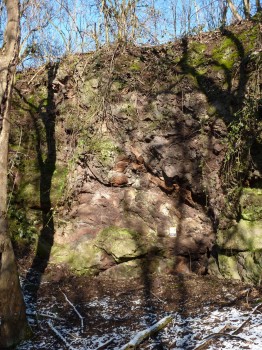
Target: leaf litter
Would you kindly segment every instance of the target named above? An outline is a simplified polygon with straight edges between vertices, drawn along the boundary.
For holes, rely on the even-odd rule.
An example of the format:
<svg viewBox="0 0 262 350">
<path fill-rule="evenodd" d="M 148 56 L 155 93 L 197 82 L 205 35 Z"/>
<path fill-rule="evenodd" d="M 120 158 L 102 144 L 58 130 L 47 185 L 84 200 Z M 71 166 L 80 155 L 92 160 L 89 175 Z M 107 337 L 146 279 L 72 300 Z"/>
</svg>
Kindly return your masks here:
<svg viewBox="0 0 262 350">
<path fill-rule="evenodd" d="M 141 332 L 150 328 L 157 322 L 171 315 L 172 320 L 162 329 L 146 338 L 135 348 L 142 349 L 172 349 L 176 350 L 205 349 L 249 349 L 258 350 L 262 349 L 262 319 L 261 288 L 225 280 L 217 280 L 210 277 L 188 276 L 182 278 L 183 291 L 181 289 L 181 277 L 170 276 L 166 277 L 154 277 L 150 287 L 137 280 L 113 281 L 109 279 L 97 278 L 91 279 L 73 278 L 69 280 L 44 282 L 40 286 L 36 305 L 32 305 L 32 297 L 25 287 L 28 281 L 22 279 L 27 307 L 28 321 L 33 331 L 34 336 L 30 339 L 21 343 L 16 350 L 50 349 L 91 350 L 105 349 L 114 350 L 122 348 Z M 210 284 L 214 287 L 211 291 Z"/>
</svg>

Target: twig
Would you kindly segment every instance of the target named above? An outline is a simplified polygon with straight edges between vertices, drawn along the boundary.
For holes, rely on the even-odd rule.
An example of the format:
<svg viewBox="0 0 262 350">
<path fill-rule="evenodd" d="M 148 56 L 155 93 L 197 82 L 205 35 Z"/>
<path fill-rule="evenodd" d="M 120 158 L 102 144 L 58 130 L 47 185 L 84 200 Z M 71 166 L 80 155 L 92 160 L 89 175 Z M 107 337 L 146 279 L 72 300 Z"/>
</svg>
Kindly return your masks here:
<svg viewBox="0 0 262 350">
<path fill-rule="evenodd" d="M 151 291 L 150 293 L 157 299 L 161 302 L 165 304 L 166 302 L 160 298 L 155 294 Z"/>
<path fill-rule="evenodd" d="M 207 339 L 206 338 L 203 339 L 206 339 L 204 342 L 203 340 L 202 343 L 198 346 L 193 349 L 195 350 L 201 350 L 205 348 L 211 343 L 212 339 L 212 338 Z M 228 329 L 228 325 L 227 325 L 223 327 L 219 330 L 218 334 L 219 333 L 223 333 L 222 332 Z"/>
<path fill-rule="evenodd" d="M 262 303 L 259 303 L 252 311 L 250 315 L 236 330 L 231 333 L 232 335 L 236 335 L 236 334 L 240 333 L 240 332 L 244 327 L 250 320 L 252 317 L 252 316 L 258 308 L 259 309 L 262 305 Z"/>
<path fill-rule="evenodd" d="M 51 320 L 47 321 L 47 323 L 50 328 L 60 340 L 62 340 L 67 347 L 71 350 L 75 350 L 76 349 L 72 347 L 63 336 L 53 325 L 51 321 L 49 321 Z"/>
<path fill-rule="evenodd" d="M 247 340 L 241 337 L 227 333 L 223 333 L 219 332 L 218 333 L 214 333 L 204 338 L 204 339 L 209 340 L 214 338 L 225 337 L 223 338 L 228 338 L 232 339 L 239 340 L 246 342 L 247 342 Z"/>
<path fill-rule="evenodd" d="M 115 339 L 116 338 L 112 338 L 110 339 L 104 343 L 100 345 L 100 346 L 95 349 L 96 350 L 101 350 L 105 348 L 106 348 L 106 346 L 112 343 Z"/>
<path fill-rule="evenodd" d="M 30 85 L 34 79 L 40 72 L 46 68 L 45 64 L 44 66 L 41 67 L 34 75 L 27 84 Z"/>
<path fill-rule="evenodd" d="M 152 326 L 144 330 L 139 332 L 126 344 L 119 349 L 122 350 L 126 350 L 135 349 L 140 343 L 153 334 L 159 331 L 163 328 L 174 319 L 173 318 L 172 316 L 167 316 L 165 317 L 156 323 Z"/>
<path fill-rule="evenodd" d="M 215 333 L 208 336 L 208 338 L 203 338 L 205 339 L 207 339 L 198 346 L 193 349 L 196 350 L 202 350 L 208 347 L 213 339 L 218 338 L 224 337 L 228 337 L 232 339 L 232 338 L 238 340 L 244 341 L 247 342 L 245 339 L 237 336 L 233 336 L 227 333 Z"/>
<path fill-rule="evenodd" d="M 224 337 L 226 337 L 232 339 L 240 340 L 246 342 L 248 342 L 249 341 L 245 339 L 236 335 L 236 334 L 240 333 L 240 332 L 244 327 L 250 320 L 252 316 L 262 305 L 262 303 L 259 303 L 252 311 L 249 317 L 234 331 L 230 333 L 223 333 L 223 332 L 227 327 L 227 326 L 222 328 L 219 332 L 215 333 L 212 334 L 204 338 L 205 341 L 195 348 L 193 349 L 195 350 L 199 350 L 203 349 L 209 345 L 211 340 L 215 338 Z"/>
<path fill-rule="evenodd" d="M 66 294 L 61 291 L 61 292 L 64 296 L 67 302 L 71 305 L 75 312 L 78 316 L 80 318 L 81 326 L 81 332 L 83 332 L 84 326 L 84 318 L 78 311 L 71 301 L 67 298 Z"/>
<path fill-rule="evenodd" d="M 64 321 L 64 319 L 59 317 L 55 315 L 52 315 L 43 313 L 31 312 L 27 311 L 26 314 L 29 316 L 34 316 L 38 318 L 39 316 L 48 318 L 57 320 Z"/>
</svg>

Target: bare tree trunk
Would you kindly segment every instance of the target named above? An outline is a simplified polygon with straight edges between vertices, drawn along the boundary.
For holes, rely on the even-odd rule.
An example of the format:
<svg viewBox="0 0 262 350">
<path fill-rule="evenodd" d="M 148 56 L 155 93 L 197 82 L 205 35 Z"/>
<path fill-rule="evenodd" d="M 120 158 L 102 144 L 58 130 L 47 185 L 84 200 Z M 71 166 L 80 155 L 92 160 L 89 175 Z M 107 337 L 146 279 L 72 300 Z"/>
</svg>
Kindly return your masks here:
<svg viewBox="0 0 262 350">
<path fill-rule="evenodd" d="M 174 2 L 176 3 L 172 3 L 172 12 L 173 26 L 174 34 L 174 38 L 177 38 L 177 0 Z"/>
<path fill-rule="evenodd" d="M 222 9 L 221 18 L 221 27 L 225 27 L 227 19 L 228 1 L 227 3 L 227 1 L 223 1 Z"/>
<path fill-rule="evenodd" d="M 3 46 L 0 50 L 0 180 L 0 275 L 0 348 L 4 349 L 14 345 L 24 338 L 28 329 L 26 318 L 25 307 L 19 281 L 15 259 L 11 242 L 8 231 L 7 214 L 7 181 L 8 159 L 8 147 L 10 126 L 9 113 L 11 95 L 19 49 L 20 33 L 20 21 L 19 0 L 4 0 L 7 12 L 7 22 L 4 37 L 4 41 Z"/>
<path fill-rule="evenodd" d="M 106 44 L 109 44 L 109 13 L 108 6 L 106 2 L 106 0 L 102 0 L 101 3 L 101 11 L 103 15 L 104 19 L 105 35 L 105 40 Z"/>
<path fill-rule="evenodd" d="M 250 0 L 243 0 L 244 11 L 245 17 L 246 19 L 250 19 L 250 10 L 251 12 L 250 4 Z"/>
<path fill-rule="evenodd" d="M 261 5 L 260 0 L 256 0 L 256 8 L 257 12 L 261 12 L 262 8 Z"/>
<path fill-rule="evenodd" d="M 238 12 L 237 9 L 232 1 L 233 0 L 227 0 L 229 7 L 233 15 L 236 19 L 237 21 L 241 21 L 242 19 L 242 18 Z"/>
</svg>

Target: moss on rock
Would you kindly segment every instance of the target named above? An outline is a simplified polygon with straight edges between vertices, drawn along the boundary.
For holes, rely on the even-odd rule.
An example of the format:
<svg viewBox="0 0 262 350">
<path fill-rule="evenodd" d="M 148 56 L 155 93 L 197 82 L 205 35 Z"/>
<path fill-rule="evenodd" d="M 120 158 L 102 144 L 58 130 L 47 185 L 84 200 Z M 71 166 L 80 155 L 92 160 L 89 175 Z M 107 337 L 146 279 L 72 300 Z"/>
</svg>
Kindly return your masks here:
<svg viewBox="0 0 262 350">
<path fill-rule="evenodd" d="M 65 245 L 61 245 L 55 244 L 52 248 L 52 257 L 51 262 L 56 263 L 64 263 L 68 265 L 76 274 L 83 275 L 94 275 L 98 273 L 102 268 L 102 261 L 104 257 L 104 252 L 100 249 L 96 247 L 93 243 L 89 242 L 85 242 L 78 245 L 75 249 L 69 244 Z"/>
<path fill-rule="evenodd" d="M 219 268 L 222 275 L 226 278 L 231 278 L 239 280 L 241 280 L 241 278 L 238 271 L 237 257 L 235 256 L 233 256 L 219 255 L 218 260 L 219 264 Z"/>
<path fill-rule="evenodd" d="M 135 231 L 124 228 L 114 227 L 110 227 L 103 230 L 98 234 L 97 239 L 97 246 L 102 249 L 106 251 L 110 255 L 112 255 L 116 262 L 120 263 L 119 262 L 138 257 L 143 255 L 147 252 L 147 248 L 142 241 L 142 237 Z"/>
<path fill-rule="evenodd" d="M 245 251 L 253 251 L 262 250 L 262 221 L 254 221 L 240 220 L 239 223 L 228 230 L 224 231 L 219 231 L 217 235 L 217 243 L 220 248 L 224 250 Z"/>
<path fill-rule="evenodd" d="M 241 215 L 244 220 L 254 221 L 258 220 L 262 220 L 262 189 L 246 188 L 244 188 L 242 194 L 240 201 L 241 211 Z"/>
<path fill-rule="evenodd" d="M 257 284 L 261 283 L 262 279 L 262 251 L 259 251 L 255 252 L 242 252 L 238 254 L 239 269 L 241 273 L 242 278 L 247 282 L 257 283 Z"/>
</svg>

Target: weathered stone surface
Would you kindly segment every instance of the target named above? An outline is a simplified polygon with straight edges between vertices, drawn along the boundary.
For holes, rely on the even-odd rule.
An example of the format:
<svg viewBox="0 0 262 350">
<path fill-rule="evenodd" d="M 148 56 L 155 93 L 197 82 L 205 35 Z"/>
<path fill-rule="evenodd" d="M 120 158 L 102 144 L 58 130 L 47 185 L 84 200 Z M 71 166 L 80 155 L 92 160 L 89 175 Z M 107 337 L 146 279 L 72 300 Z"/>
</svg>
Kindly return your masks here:
<svg viewBox="0 0 262 350">
<path fill-rule="evenodd" d="M 168 259 L 161 257 L 156 256 L 148 259 L 146 258 L 141 258 L 117 264 L 107 270 L 103 273 L 110 276 L 112 278 L 117 278 L 115 279 L 123 278 L 127 278 L 138 277 L 144 279 L 142 280 L 147 280 L 149 274 L 157 273 L 160 274 L 172 273 L 176 271 L 175 269 L 176 263 L 176 258 L 170 258 Z M 188 269 L 185 271 L 180 271 L 180 273 L 189 273 Z"/>
<path fill-rule="evenodd" d="M 141 256 L 145 255 L 152 248 L 152 244 L 156 241 L 154 236 L 152 237 L 147 236 L 147 241 L 142 237 L 140 233 L 128 229 L 115 227 L 110 227 L 105 229 L 98 234 L 96 242 L 96 246 L 105 251 L 114 258 L 117 263 L 121 262 Z"/>
<path fill-rule="evenodd" d="M 254 92 L 254 76 L 250 66 L 245 80 L 239 74 L 237 58 L 230 74 L 222 69 L 218 72 L 201 64 L 203 51 L 199 57 L 191 38 L 188 38 L 187 56 L 182 45 L 177 42 L 175 50 L 168 45 L 157 57 L 145 48 L 132 47 L 132 54 L 127 50 L 116 50 L 112 74 L 108 74 L 109 50 L 96 52 L 94 56 L 90 54 L 73 57 L 60 63 L 53 84 L 55 94 L 52 108 L 57 111 L 56 126 L 56 170 L 53 175 L 50 199 L 56 221 L 54 239 L 56 243 L 69 245 L 70 249 L 81 257 L 80 265 L 87 266 L 86 270 L 98 271 L 104 268 L 102 251 L 106 257 L 112 255 L 116 263 L 130 259 L 137 259 L 154 251 L 157 259 L 170 259 L 177 256 L 177 271 L 204 273 L 206 269 L 206 260 L 214 244 L 217 227 L 225 229 L 230 217 L 238 220 L 238 211 L 234 207 L 225 212 L 225 208 L 230 206 L 226 198 L 227 184 L 222 174 L 226 169 L 228 128 L 234 112 L 243 107 L 242 91 Z M 30 175 L 20 184 L 17 198 L 22 206 L 40 209 L 39 197 L 41 171 L 48 171 L 48 164 L 38 164 L 39 154 L 35 153 L 35 140 L 39 138 L 39 146 L 44 162 L 49 152 L 42 123 L 45 113 L 39 114 L 46 96 L 48 83 L 46 71 L 41 71 L 32 80 L 29 88 L 25 78 L 17 80 L 18 89 L 24 97 L 15 96 L 15 104 L 25 114 L 18 121 L 35 130 L 31 109 L 26 115 L 25 100 L 30 101 L 39 108 L 35 116 L 42 126 L 38 135 L 28 129 L 22 136 L 26 151 L 21 151 L 21 157 L 26 154 L 23 172 Z M 261 192 L 244 190 L 240 203 L 242 219 L 236 227 L 224 232 L 220 230 L 217 242 L 222 250 L 231 251 L 236 255 L 243 251 L 261 249 Z M 100 237 L 99 233 L 110 226 L 123 227 L 140 235 L 138 240 L 131 235 L 125 240 L 122 235 L 114 236 L 112 242 L 106 239 L 99 241 L 100 249 L 92 243 Z M 253 177 L 249 178 L 250 183 L 261 178 L 261 136 L 251 147 Z M 138 71 L 130 69 L 135 56 L 140 57 Z M 206 48 L 205 52 L 212 56 L 216 50 L 212 41 L 212 46 Z M 42 90 L 41 82 L 45 82 L 45 96 L 35 95 Z M 64 171 L 62 175 L 57 166 L 60 162 Z M 80 248 L 85 243 L 89 243 L 87 250 Z M 15 131 L 11 139 L 18 140 Z M 62 196 L 64 208 L 59 207 Z M 53 196 L 60 191 L 59 199 Z M 245 85 L 239 89 L 240 81 Z M 89 250 L 92 245 L 94 256 Z M 25 165 L 29 159 L 30 166 Z M 230 75 L 234 78 L 230 83 Z"/>
<path fill-rule="evenodd" d="M 109 176 L 109 180 L 112 185 L 115 186 L 119 186 L 126 185 L 128 182 L 128 177 L 124 174 L 120 172 L 116 171 L 112 171 Z"/>
<path fill-rule="evenodd" d="M 258 251 L 254 252 L 242 252 L 237 255 L 239 268 L 238 269 L 242 279 L 247 282 L 253 282 L 251 283 L 261 284 L 262 278 L 262 251 Z"/>
<path fill-rule="evenodd" d="M 137 260 L 132 260 L 124 262 L 113 267 L 109 269 L 108 269 L 104 272 L 103 273 L 109 276 L 113 279 L 130 278 L 137 278 L 143 276 L 144 273 L 143 268 L 143 264 L 141 260 L 139 259 L 135 259 Z"/>
<path fill-rule="evenodd" d="M 233 256 L 219 255 L 218 259 L 219 269 L 221 273 L 224 278 L 231 278 L 239 280 L 241 280 L 241 278 L 238 269 L 237 257 L 235 256 Z"/>
<path fill-rule="evenodd" d="M 78 274 L 86 274 L 93 275 L 114 265 L 114 260 L 107 255 L 104 251 L 100 249 L 92 242 L 81 242 L 75 247 L 69 244 L 65 245 L 57 245 L 53 246 L 51 256 L 51 262 L 60 263 L 64 263 L 68 265 L 72 270 Z"/>
<path fill-rule="evenodd" d="M 220 278 L 229 278 L 238 279 L 243 281 L 257 284 L 261 283 L 262 279 L 262 251 L 258 251 L 256 252 L 240 252 L 236 254 L 232 255 L 225 255 L 222 253 L 218 255 L 218 262 L 213 257 L 209 261 L 209 272 L 211 275 L 215 275 Z"/>
<path fill-rule="evenodd" d="M 108 254 L 113 256 L 116 262 L 137 258 L 142 255 L 146 255 L 153 251 L 158 256 L 165 256 L 169 258 L 175 255 L 185 255 L 187 270 L 195 266 L 197 271 L 205 271 L 206 264 L 201 255 L 207 254 L 210 250 L 214 241 L 214 235 L 211 222 L 191 198 L 191 192 L 180 191 L 179 187 L 173 197 L 167 197 L 153 182 L 153 187 L 135 189 L 134 187 L 123 188 L 107 187 L 91 181 L 83 186 L 85 192 L 79 194 L 79 201 L 72 209 L 68 225 L 64 225 L 56 232 L 55 239 L 57 243 L 83 242 L 98 239 L 97 246 L 105 250 Z M 101 238 L 101 232 L 110 226 L 125 227 L 131 232 L 136 231 L 137 235 L 119 235 L 118 229 L 110 236 Z M 195 259 L 199 258 L 203 265 L 203 269 L 191 263 L 192 257 Z M 187 203 L 179 203 L 181 196 Z M 175 237 L 171 232 L 175 231 Z M 196 207 L 192 208 L 189 204 Z"/>
<path fill-rule="evenodd" d="M 262 250 L 262 221 L 254 221 L 240 220 L 240 222 L 233 227 L 226 231 L 219 231 L 217 235 L 217 243 L 221 249 L 225 250 L 246 251 L 253 251 Z"/>
</svg>

